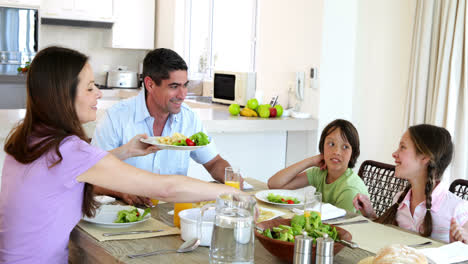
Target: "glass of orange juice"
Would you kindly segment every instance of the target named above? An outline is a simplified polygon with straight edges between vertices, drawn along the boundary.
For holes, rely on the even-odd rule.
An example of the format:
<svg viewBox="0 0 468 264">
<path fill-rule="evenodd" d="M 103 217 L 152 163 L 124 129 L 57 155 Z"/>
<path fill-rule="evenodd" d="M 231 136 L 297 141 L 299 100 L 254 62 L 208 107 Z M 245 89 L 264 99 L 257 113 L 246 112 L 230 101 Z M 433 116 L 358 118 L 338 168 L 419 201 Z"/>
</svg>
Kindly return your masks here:
<svg viewBox="0 0 468 264">
<path fill-rule="evenodd" d="M 174 226 L 181 228 L 180 227 L 180 221 L 179 212 L 186 209 L 190 209 L 194 206 L 193 205 L 192 203 L 175 203 L 174 208 L 174 219 L 173 217 Z"/>
<path fill-rule="evenodd" d="M 154 199 L 152 198 L 150 199 L 154 207 L 155 206 L 159 203 L 159 200 L 158 199 Z"/>
<path fill-rule="evenodd" d="M 313 191 L 306 191 L 305 193 L 304 206 L 304 215 L 307 216 L 312 212 L 317 212 L 321 217 L 322 197 L 322 193 L 318 192 L 315 192 L 315 190 Z"/>
<path fill-rule="evenodd" d="M 235 167 L 226 167 L 225 170 L 225 184 L 231 186 L 235 188 L 240 189 L 240 184 L 241 176 L 240 169 Z"/>
</svg>

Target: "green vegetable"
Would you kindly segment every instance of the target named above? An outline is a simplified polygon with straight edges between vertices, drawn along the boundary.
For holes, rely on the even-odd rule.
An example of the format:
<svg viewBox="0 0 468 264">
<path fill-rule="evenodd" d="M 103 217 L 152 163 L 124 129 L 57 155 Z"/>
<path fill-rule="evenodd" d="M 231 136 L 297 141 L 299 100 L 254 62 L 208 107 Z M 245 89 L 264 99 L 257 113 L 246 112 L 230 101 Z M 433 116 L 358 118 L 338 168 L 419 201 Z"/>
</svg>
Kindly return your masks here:
<svg viewBox="0 0 468 264">
<path fill-rule="evenodd" d="M 291 220 L 291 226 L 283 225 L 264 230 L 263 234 L 268 237 L 279 240 L 283 241 L 294 242 L 294 236 L 301 235 L 305 230 L 309 236 L 315 239 L 319 237 L 323 237 L 323 234 L 328 234 L 328 236 L 336 241 L 338 236 L 337 229 L 321 222 L 320 214 L 311 211 L 309 216 L 299 215 L 295 215 Z"/>
<path fill-rule="evenodd" d="M 140 214 L 137 208 L 133 207 L 133 209 L 127 210 L 120 210 L 117 215 L 117 219 L 113 222 L 116 223 L 126 223 L 139 221 L 143 219 L 146 214 L 150 213 L 151 208 L 147 208 L 145 209 L 143 214 Z"/>
<path fill-rule="evenodd" d="M 179 146 L 187 146 L 186 140 L 180 140 L 178 141 L 173 143 L 172 145 Z"/>
<path fill-rule="evenodd" d="M 273 237 L 271 233 L 270 229 L 266 229 L 265 231 L 264 229 L 263 235 L 267 236 L 268 237 L 273 239 Z"/>
<path fill-rule="evenodd" d="M 204 133 L 202 132 L 198 132 L 190 137 L 190 139 L 194 142 L 196 146 L 206 145 L 210 143 L 208 136 Z"/>
<path fill-rule="evenodd" d="M 293 201 L 291 202 L 293 203 L 289 202 L 289 204 L 298 204 L 301 202 L 296 198 L 294 197 L 289 197 L 278 195 L 272 194 L 274 193 L 269 193 L 267 196 L 268 201 L 276 203 L 279 203 L 288 204 L 288 201 Z"/>
</svg>

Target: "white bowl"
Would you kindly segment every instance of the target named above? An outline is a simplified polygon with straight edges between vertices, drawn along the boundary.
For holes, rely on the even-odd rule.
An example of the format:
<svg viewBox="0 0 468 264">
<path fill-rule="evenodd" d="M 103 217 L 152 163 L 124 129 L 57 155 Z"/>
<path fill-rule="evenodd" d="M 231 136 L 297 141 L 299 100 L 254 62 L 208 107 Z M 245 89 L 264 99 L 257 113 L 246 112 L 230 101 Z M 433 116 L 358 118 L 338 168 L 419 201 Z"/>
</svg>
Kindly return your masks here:
<svg viewBox="0 0 468 264">
<path fill-rule="evenodd" d="M 194 208 L 190 209 L 187 209 L 180 212 L 179 213 L 181 228 L 181 236 L 184 241 L 188 241 L 189 240 L 197 237 L 197 221 L 199 217 L 200 213 L 200 208 Z M 201 238 L 200 246 L 210 246 L 211 242 L 215 216 L 215 212 L 214 208 L 209 210 L 205 211 L 202 223 Z"/>
</svg>

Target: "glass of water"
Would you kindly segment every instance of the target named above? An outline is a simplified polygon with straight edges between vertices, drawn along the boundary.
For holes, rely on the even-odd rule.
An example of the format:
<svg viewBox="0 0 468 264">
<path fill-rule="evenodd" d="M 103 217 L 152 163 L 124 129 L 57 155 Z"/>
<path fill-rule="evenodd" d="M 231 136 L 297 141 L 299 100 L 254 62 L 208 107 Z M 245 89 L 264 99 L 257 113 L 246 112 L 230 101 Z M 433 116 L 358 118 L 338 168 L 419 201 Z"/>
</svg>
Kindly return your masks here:
<svg viewBox="0 0 468 264">
<path fill-rule="evenodd" d="M 320 192 L 315 192 L 315 190 L 313 191 L 306 191 L 305 193 L 304 206 L 304 214 L 306 214 L 312 212 L 316 212 L 321 216 L 322 210 L 321 212 L 322 202 L 322 193 Z"/>
</svg>

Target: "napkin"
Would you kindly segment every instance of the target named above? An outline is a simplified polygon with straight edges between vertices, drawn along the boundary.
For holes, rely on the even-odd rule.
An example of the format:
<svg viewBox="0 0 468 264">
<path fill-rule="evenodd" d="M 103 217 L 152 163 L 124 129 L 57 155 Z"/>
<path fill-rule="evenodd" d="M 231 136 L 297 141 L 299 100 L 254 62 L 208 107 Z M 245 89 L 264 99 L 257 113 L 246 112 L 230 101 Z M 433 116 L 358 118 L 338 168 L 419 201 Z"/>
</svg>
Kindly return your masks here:
<svg viewBox="0 0 468 264">
<path fill-rule="evenodd" d="M 468 245 L 465 244 L 459 241 L 453 243 L 436 248 L 429 248 L 419 249 L 420 253 L 421 252 L 437 264 L 445 264 L 461 262 L 468 260 Z"/>
<path fill-rule="evenodd" d="M 175 227 L 171 227 L 153 218 L 150 218 L 144 222 L 133 225 L 128 227 L 122 228 L 108 228 L 104 227 L 91 223 L 81 220 L 78 224 L 78 226 L 99 241 L 119 240 L 134 239 L 153 237 L 161 236 L 174 235 L 180 234 L 180 230 Z M 103 233 L 120 232 L 130 231 L 153 230 L 158 230 L 161 229 L 165 231 L 151 233 L 135 234 L 112 236 L 106 237 L 102 235 Z"/>
<path fill-rule="evenodd" d="M 352 236 L 352 241 L 357 243 L 360 248 L 376 254 L 383 247 L 393 244 L 401 244 L 408 245 L 417 244 L 429 241 L 431 241 L 432 245 L 425 246 L 425 248 L 432 247 L 438 247 L 443 245 L 443 243 L 433 240 L 429 238 L 420 236 L 417 234 L 406 231 L 396 226 L 379 224 L 371 221 L 364 224 L 358 224 L 341 226 L 342 228 L 348 231 Z M 365 219 L 369 220 L 361 215 L 342 222 Z"/>
<path fill-rule="evenodd" d="M 346 215 L 346 210 L 336 207 L 328 203 L 324 203 L 322 204 L 321 213 L 321 219 L 322 221 L 336 218 L 341 217 Z M 304 210 L 299 209 L 295 208 L 290 209 L 295 213 L 298 214 L 303 214 Z"/>
<path fill-rule="evenodd" d="M 254 188 L 253 186 L 246 181 L 244 179 L 243 186 L 243 190 L 249 190 Z"/>
</svg>

